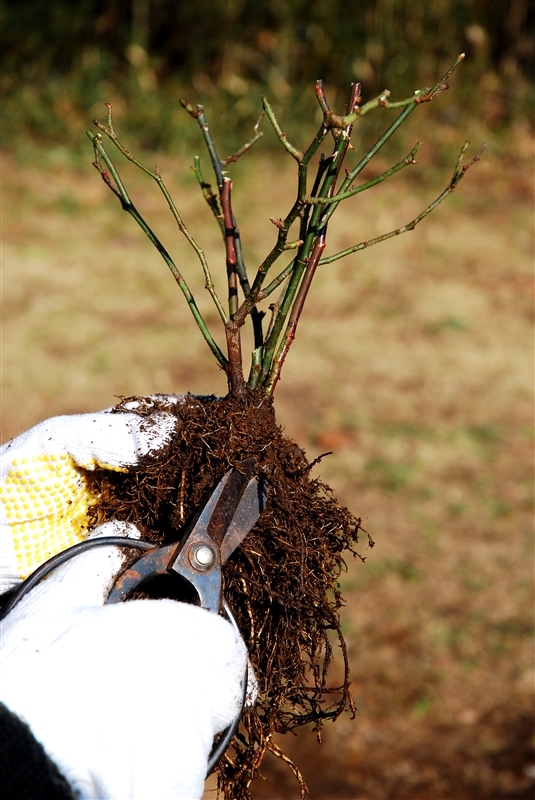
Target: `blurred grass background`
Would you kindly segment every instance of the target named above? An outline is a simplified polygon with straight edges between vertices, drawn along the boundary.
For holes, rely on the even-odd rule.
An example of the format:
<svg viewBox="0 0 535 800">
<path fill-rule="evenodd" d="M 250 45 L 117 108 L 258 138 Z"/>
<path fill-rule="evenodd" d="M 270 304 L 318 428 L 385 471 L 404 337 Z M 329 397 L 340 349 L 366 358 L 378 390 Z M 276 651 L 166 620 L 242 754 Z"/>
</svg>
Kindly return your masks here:
<svg viewBox="0 0 535 800">
<path fill-rule="evenodd" d="M 203 246 L 216 276 L 225 268 L 218 231 L 189 170 L 196 152 L 209 172 L 195 124 L 178 105 L 179 96 L 205 104 L 216 141 L 225 155 L 248 137 L 261 109 L 259 94 L 268 93 L 290 138 L 302 147 L 319 121 L 312 83 L 323 76 L 332 107 L 343 109 L 350 81 L 362 80 L 365 101 L 388 86 L 396 99 L 433 82 L 462 50 L 468 57 L 450 82 L 452 89 L 416 113 L 371 166 L 369 177 L 402 158 L 419 137 L 425 142 L 416 167 L 341 206 L 329 228 L 330 253 L 408 222 L 447 185 L 459 146 L 469 137 L 473 153 L 485 139 L 490 147 L 453 196 L 413 232 L 320 270 L 275 398 L 279 423 L 313 456 L 333 450 L 316 470 L 363 521 L 376 543 L 365 564 L 351 563 L 344 579 L 344 623 L 350 651 L 357 719 L 343 719 L 327 729 L 321 746 L 308 731 L 283 742 L 305 772 L 313 799 L 532 798 L 535 772 L 533 745 L 533 128 L 534 6 L 524 1 L 434 2 L 308 0 L 183 2 L 95 0 L 2 3 L 2 441 L 53 414 L 86 411 L 112 404 L 116 396 L 157 392 L 225 393 L 225 377 L 218 371 L 163 263 L 96 175 L 84 131 L 111 101 L 119 134 L 149 165 L 157 159 L 188 226 Z M 273 244 L 275 232 L 267 218 L 282 216 L 294 201 L 294 164 L 264 123 L 265 138 L 230 171 L 235 184 L 234 203 L 250 270 Z M 175 229 L 155 188 L 127 163 L 120 168 L 135 201 L 184 270 L 209 323 L 218 330 L 196 262 Z M 255 797 L 273 800 L 298 796 L 287 769 L 267 759 L 264 771 L 270 782 L 255 781 Z M 356 125 L 354 144 L 360 153 L 390 118 L 382 109 Z"/>
<path fill-rule="evenodd" d="M 1 7 L 4 142 L 12 147 L 29 140 L 68 143 L 69 154 L 84 148 L 80 134 L 90 118 L 102 113 L 102 102 L 112 99 L 121 116 L 123 129 L 133 132 L 139 145 L 156 150 L 184 151 L 196 135 L 176 100 L 184 95 L 203 101 L 227 141 L 240 139 L 260 112 L 259 94 L 264 93 L 286 114 L 289 135 L 316 124 L 317 109 L 310 103 L 308 89 L 319 76 L 325 80 L 333 106 L 345 105 L 350 81 L 362 81 L 365 100 L 388 87 L 399 96 L 410 93 L 444 71 L 458 53 L 467 52 L 461 80 L 456 83 L 455 99 L 445 97 L 432 108 L 439 123 L 448 127 L 476 120 L 500 132 L 530 112 L 531 85 L 528 80 L 535 70 L 534 36 L 535 10 L 528 0 L 433 0 L 413 3 L 400 0 L 207 0 L 196 3 L 141 0 L 61 0 L 4 0 Z"/>
</svg>

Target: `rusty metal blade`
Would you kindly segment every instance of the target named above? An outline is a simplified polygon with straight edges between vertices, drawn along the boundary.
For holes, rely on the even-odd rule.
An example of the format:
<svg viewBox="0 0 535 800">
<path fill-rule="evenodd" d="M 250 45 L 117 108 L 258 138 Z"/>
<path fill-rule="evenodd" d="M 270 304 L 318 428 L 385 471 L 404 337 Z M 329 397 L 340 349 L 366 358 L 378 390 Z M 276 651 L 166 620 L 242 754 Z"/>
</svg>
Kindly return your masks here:
<svg viewBox="0 0 535 800">
<path fill-rule="evenodd" d="M 253 477 L 248 483 L 233 516 L 221 545 L 221 563 L 224 564 L 230 556 L 241 543 L 256 523 L 265 505 L 267 492 L 263 481 Z"/>
<path fill-rule="evenodd" d="M 206 530 L 208 535 L 217 545 L 221 546 L 226 533 L 235 515 L 250 480 L 256 469 L 257 462 L 255 458 L 249 458 L 239 463 L 231 472 L 218 498 L 217 502 L 210 515 Z"/>
</svg>

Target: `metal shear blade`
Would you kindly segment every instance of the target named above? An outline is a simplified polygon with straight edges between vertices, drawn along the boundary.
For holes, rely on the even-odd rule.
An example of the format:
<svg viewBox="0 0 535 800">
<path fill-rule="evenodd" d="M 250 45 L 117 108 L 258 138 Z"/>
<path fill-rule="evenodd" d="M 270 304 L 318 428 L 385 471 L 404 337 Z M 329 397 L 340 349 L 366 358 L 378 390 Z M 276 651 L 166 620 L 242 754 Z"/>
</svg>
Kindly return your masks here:
<svg viewBox="0 0 535 800">
<path fill-rule="evenodd" d="M 158 548 L 144 555 L 118 577 L 106 602 L 112 603 L 124 600 L 143 583 L 155 576 L 175 572 L 193 585 L 199 597 L 201 606 L 218 614 L 222 605 L 222 590 L 221 567 L 248 534 L 257 521 L 265 505 L 266 493 L 262 480 L 256 477 L 257 463 L 255 458 L 249 458 L 240 463 L 223 477 L 192 526 L 188 529 L 180 542 Z"/>
</svg>

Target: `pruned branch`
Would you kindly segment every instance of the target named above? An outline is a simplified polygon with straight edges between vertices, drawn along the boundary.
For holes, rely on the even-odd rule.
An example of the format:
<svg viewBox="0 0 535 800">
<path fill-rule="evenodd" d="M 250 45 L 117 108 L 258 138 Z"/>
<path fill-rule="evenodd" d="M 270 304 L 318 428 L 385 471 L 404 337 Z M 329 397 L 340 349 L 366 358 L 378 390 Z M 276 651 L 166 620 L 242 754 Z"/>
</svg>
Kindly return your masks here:
<svg viewBox="0 0 535 800">
<path fill-rule="evenodd" d="M 266 96 L 262 96 L 263 107 L 266 115 L 272 126 L 279 140 L 285 149 L 299 162 L 303 160 L 303 153 L 288 141 L 286 133 L 282 131 L 267 97 Z"/>
<path fill-rule="evenodd" d="M 264 351 L 264 359 L 258 380 L 263 386 L 267 394 L 272 394 L 279 379 L 282 367 L 290 347 L 295 337 L 296 330 L 311 283 L 326 243 L 326 226 L 320 218 L 325 208 L 325 203 L 315 205 L 306 204 L 301 223 L 300 238 L 302 242 L 289 273 L 290 277 L 283 293 L 282 301 L 274 314 L 270 335 L 267 339 Z M 349 146 L 352 129 L 351 123 L 334 137 L 335 144 L 333 154 L 327 159 L 321 157 L 312 193 L 318 193 L 320 199 L 328 200 L 334 194 L 338 177 Z M 360 100 L 360 84 L 352 84 L 346 112 L 351 113 Z M 325 102 L 322 82 L 317 82 Z M 286 330 L 279 343 L 279 338 L 286 323 Z"/>
<path fill-rule="evenodd" d="M 108 186 L 141 227 L 167 263 L 187 299 L 195 319 L 219 364 L 227 373 L 230 393 L 237 398 L 244 397 L 247 390 L 259 388 L 271 396 L 280 378 L 282 368 L 291 346 L 317 268 L 413 229 L 453 191 L 471 166 L 479 160 L 483 147 L 466 166 L 461 165 L 469 143 L 463 146 L 448 186 L 429 206 L 410 222 L 392 231 L 362 242 L 325 258 L 329 221 L 339 204 L 381 183 L 414 162 L 422 142 L 417 143 L 403 159 L 371 179 L 356 186 L 357 178 L 417 107 L 433 100 L 448 88 L 448 79 L 464 58 L 462 53 L 433 86 L 417 91 L 409 98 L 393 102 L 388 89 L 361 105 L 361 84 L 352 84 L 344 116 L 336 114 L 329 103 L 322 80 L 316 81 L 316 96 L 322 112 L 322 123 L 308 146 L 302 150 L 288 140 L 267 97 L 262 98 L 263 110 L 250 139 L 232 155 L 220 160 L 202 105 L 180 102 L 198 124 L 209 155 L 217 186 L 216 191 L 203 176 L 199 157 L 195 156 L 193 169 L 205 200 L 218 224 L 225 244 L 225 258 L 228 292 L 228 314 L 219 300 L 204 253 L 186 228 L 163 181 L 158 167 L 153 171 L 143 164 L 118 140 L 113 123 L 111 106 L 107 104 L 107 124 L 95 123 L 126 158 L 157 182 L 181 231 L 195 251 L 203 269 L 206 286 L 224 324 L 228 357 L 224 356 L 210 334 L 185 281 L 169 254 L 136 209 L 102 143 L 102 136 L 88 133 L 95 147 L 95 165 Z M 284 149 L 297 161 L 297 194 L 286 216 L 270 219 L 277 230 L 276 241 L 257 268 L 251 285 L 247 274 L 240 233 L 232 208 L 231 195 L 232 183 L 224 170 L 245 154 L 260 137 L 259 124 L 265 114 Z M 350 148 L 353 123 L 376 108 L 398 109 L 399 113 L 354 167 L 342 169 Z M 252 320 L 254 340 L 249 377 L 246 385 L 243 374 L 240 330 L 249 316 Z M 269 307 L 271 314 L 268 330 L 264 338 L 259 303 L 269 297 L 278 288 L 281 295 Z M 314 178 L 310 180 L 310 164 L 327 137 L 333 142 L 330 156 L 321 153 Z M 291 250 L 293 256 L 285 266 L 272 270 L 279 259 Z"/>
<path fill-rule="evenodd" d="M 95 152 L 95 160 L 94 165 L 101 175 L 104 181 L 119 199 L 123 209 L 133 217 L 163 258 L 184 295 L 196 322 L 209 347 L 222 368 L 226 370 L 227 363 L 226 359 L 213 338 L 202 316 L 194 298 L 184 278 L 168 252 L 137 210 L 130 199 L 114 165 L 105 150 L 99 135 L 96 136 L 89 131 L 87 133 L 93 144 Z M 110 178 L 110 174 L 115 184 L 114 188 Z M 103 169 L 102 162 L 106 165 L 107 170 Z"/>
<path fill-rule="evenodd" d="M 226 323 L 226 314 L 216 292 L 206 258 L 203 250 L 198 244 L 183 221 L 173 200 L 162 178 L 158 165 L 153 172 L 136 158 L 130 151 L 125 148 L 117 138 L 113 124 L 111 104 L 105 103 L 108 110 L 107 117 L 107 126 L 102 125 L 98 120 L 93 120 L 94 124 L 107 135 L 120 152 L 130 161 L 155 181 L 165 198 L 179 229 L 194 250 L 201 264 L 205 278 L 205 287 L 209 293 L 223 322 Z"/>
<path fill-rule="evenodd" d="M 272 394 L 280 377 L 281 370 L 292 343 L 295 337 L 296 330 L 312 280 L 314 276 L 326 243 L 325 231 L 318 238 L 308 264 L 296 299 L 291 314 L 284 337 L 277 354 L 273 362 L 265 387 L 267 393 Z"/>
<path fill-rule="evenodd" d="M 443 201 L 456 187 L 462 179 L 470 167 L 480 160 L 481 155 L 488 143 L 484 143 L 480 150 L 467 165 L 461 167 L 461 163 L 470 142 L 466 141 L 462 148 L 450 182 L 443 192 L 416 217 L 409 223 L 389 232 L 365 241 L 330 256 L 321 259 L 318 265 L 324 265 L 332 263 L 346 256 L 392 238 L 406 232 L 411 231 Z"/>
<path fill-rule="evenodd" d="M 248 141 L 235 153 L 220 162 L 222 167 L 224 167 L 231 163 L 235 162 L 244 154 L 263 136 L 263 132 L 258 129 L 264 113 L 263 111 L 254 127 L 254 134 L 249 141 Z"/>
<path fill-rule="evenodd" d="M 416 164 L 415 157 L 422 145 L 419 141 L 406 157 L 395 165 L 369 181 L 347 191 L 340 191 L 335 195 L 328 198 L 309 197 L 305 201 L 311 205 L 320 204 L 328 204 L 336 203 L 354 196 L 359 193 L 374 186 L 390 177 L 408 165 L 412 165 Z"/>
<path fill-rule="evenodd" d="M 211 184 L 205 181 L 203 177 L 200 165 L 200 160 L 198 156 L 194 156 L 194 164 L 192 168 L 202 191 L 203 195 L 219 226 L 223 237 L 225 236 L 225 230 L 222 213 L 217 197 L 212 191 Z"/>
<path fill-rule="evenodd" d="M 223 204 L 222 197 L 224 182 L 224 176 L 223 167 L 235 161 L 242 155 L 249 150 L 252 145 L 261 138 L 262 134 L 258 129 L 263 116 L 262 113 L 254 127 L 254 135 L 249 141 L 233 155 L 224 160 L 219 158 L 206 118 L 203 105 L 192 106 L 187 100 L 179 100 L 182 106 L 198 123 L 206 146 L 208 150 L 213 170 L 215 175 L 219 193 L 219 205 Z M 237 272 L 245 299 L 250 295 L 251 289 L 247 274 L 239 230 L 236 220 L 233 215 L 232 224 Z M 194 167 L 205 198 L 209 204 L 219 224 L 227 248 L 227 237 L 225 226 L 221 224 L 221 215 L 215 213 L 218 208 L 217 200 L 210 190 L 206 195 L 199 164 L 195 163 Z M 262 322 L 263 314 L 256 309 L 253 302 L 248 308 L 251 318 L 254 333 L 255 347 L 261 347 L 263 343 Z M 240 323 L 242 325 L 247 315 L 244 315 Z"/>
<path fill-rule="evenodd" d="M 389 109 L 393 109 L 417 105 L 431 101 L 448 88 L 447 80 L 464 59 L 466 54 L 461 53 L 440 80 L 432 87 L 416 91 L 412 96 L 401 101 L 389 102 L 390 91 L 386 90 L 377 97 L 359 109 L 357 108 L 344 116 L 339 116 L 333 113 L 316 89 L 317 95 L 324 114 L 325 125 L 330 128 L 344 128 L 353 123 L 358 117 L 363 116 L 371 110 L 377 107 L 383 107 Z"/>
</svg>

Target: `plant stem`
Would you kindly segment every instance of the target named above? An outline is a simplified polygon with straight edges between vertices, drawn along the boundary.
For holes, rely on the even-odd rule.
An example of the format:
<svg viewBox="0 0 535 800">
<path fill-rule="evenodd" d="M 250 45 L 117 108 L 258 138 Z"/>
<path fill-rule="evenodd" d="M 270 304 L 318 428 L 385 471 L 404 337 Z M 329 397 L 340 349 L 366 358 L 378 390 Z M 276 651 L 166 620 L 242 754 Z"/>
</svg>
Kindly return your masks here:
<svg viewBox="0 0 535 800">
<path fill-rule="evenodd" d="M 304 213 L 301 237 L 304 241 L 300 262 L 298 253 L 295 262 L 295 269 L 286 289 L 282 306 L 273 325 L 272 334 L 266 345 L 260 378 L 263 382 L 266 393 L 272 394 L 279 379 L 284 361 L 295 336 L 297 325 L 314 275 L 326 243 L 326 224 L 320 223 L 318 228 L 319 219 L 325 207 L 317 205 L 313 210 L 310 222 L 308 221 L 309 205 Z M 348 126 L 336 135 L 334 153 L 329 159 L 321 159 L 313 189 L 314 193 L 318 190 L 323 174 L 327 172 L 320 190 L 320 197 L 329 199 L 334 193 L 338 176 L 349 146 L 352 126 Z M 348 114 L 352 113 L 360 100 L 360 84 L 353 84 L 347 107 Z M 293 306 L 286 330 L 275 357 L 273 355 L 278 337 L 292 301 Z M 323 108 L 328 108 L 322 82 L 318 81 L 317 86 L 318 99 Z M 301 284 L 294 303 L 293 299 L 298 287 L 304 263 L 306 264 Z"/>
<path fill-rule="evenodd" d="M 422 145 L 419 141 L 408 155 L 397 164 L 382 173 L 378 176 L 365 183 L 344 192 L 338 192 L 335 196 L 328 198 L 308 197 L 306 202 L 312 205 L 321 203 L 327 205 L 347 199 L 374 186 L 390 177 L 408 165 L 412 165 L 416 164 L 415 157 Z"/>
<path fill-rule="evenodd" d="M 192 168 L 202 191 L 204 197 L 216 220 L 220 228 L 223 238 L 225 235 L 225 228 L 220 207 L 218 201 L 217 197 L 212 191 L 211 184 L 205 181 L 203 177 L 200 165 L 200 160 L 199 156 L 194 156 L 194 164 Z"/>
<path fill-rule="evenodd" d="M 220 160 L 218 158 L 204 112 L 204 107 L 200 105 L 193 106 L 185 100 L 179 100 L 182 106 L 197 122 L 199 126 L 209 153 L 216 179 L 219 191 L 221 191 L 223 184 L 223 172 Z"/>
<path fill-rule="evenodd" d="M 290 150 L 299 162 L 298 173 L 298 196 L 285 220 L 276 222 L 279 232 L 276 244 L 258 268 L 252 288 L 246 297 L 236 316 L 241 325 L 250 311 L 265 295 L 262 291 L 262 284 L 269 270 L 282 253 L 287 249 L 287 238 L 292 225 L 305 208 L 305 201 L 308 167 L 309 163 L 329 130 L 322 125 L 306 152 L 298 158 L 300 151 L 290 145 Z M 275 130 L 280 132 L 280 139 L 284 147 L 288 150 L 288 143 L 285 136 L 282 132 L 267 98 L 263 98 L 263 103 L 269 107 L 269 118 L 272 122 Z"/>
<path fill-rule="evenodd" d="M 237 273 L 236 260 L 236 252 L 234 226 L 234 221 L 231 204 L 231 197 L 232 183 L 229 178 L 224 178 L 221 196 L 225 229 L 226 261 L 228 284 L 228 295 L 229 315 L 232 319 L 237 312 L 238 306 Z"/>
<path fill-rule="evenodd" d="M 271 106 L 267 96 L 262 96 L 263 107 L 266 115 L 272 126 L 283 147 L 300 163 L 303 158 L 303 153 L 288 141 L 286 133 L 282 131 Z"/>
<path fill-rule="evenodd" d="M 266 287 L 262 289 L 260 299 L 264 299 L 268 297 L 276 288 L 280 286 L 292 271 L 294 267 L 294 261 L 291 261 L 284 269 L 281 273 L 274 278 Z M 299 240 L 301 244 L 302 244 L 302 240 Z"/>
<path fill-rule="evenodd" d="M 421 104 L 431 101 L 448 88 L 448 78 L 464 58 L 462 53 L 434 86 L 417 91 L 408 99 L 390 102 L 390 92 L 386 90 L 360 107 L 361 84 L 353 84 L 344 117 L 337 115 L 330 108 L 322 81 L 316 82 L 316 94 L 323 116 L 321 125 L 308 148 L 302 151 L 289 142 L 267 97 L 262 97 L 263 111 L 250 140 L 226 159 L 219 158 L 202 105 L 193 106 L 182 99 L 181 104 L 198 123 L 210 158 L 218 189 L 217 195 L 203 177 L 199 158 L 195 156 L 193 168 L 204 197 L 218 223 L 225 243 L 228 296 L 228 314 L 219 301 L 204 254 L 185 226 L 156 166 L 154 172 L 143 165 L 118 141 L 113 125 L 111 105 L 107 104 L 107 126 L 95 121 L 98 128 L 110 138 L 123 155 L 158 183 L 179 228 L 197 254 L 205 276 L 205 284 L 224 324 L 228 355 L 227 360 L 212 337 L 186 283 L 167 251 L 132 203 L 114 165 L 102 145 L 102 136 L 89 133 L 95 149 L 95 165 L 104 181 L 119 199 L 124 210 L 131 214 L 163 257 L 184 294 L 199 328 L 221 367 L 226 371 L 230 394 L 238 399 L 244 398 L 249 390 L 260 387 L 271 396 L 280 378 L 282 368 L 296 334 L 296 329 L 318 266 L 332 263 L 345 256 L 413 229 L 454 190 L 468 169 L 479 160 L 485 145 L 465 167 L 461 165 L 469 143 L 462 148 L 449 184 L 439 196 L 408 224 L 324 258 L 328 222 L 339 203 L 384 181 L 414 162 L 422 142 L 417 143 L 405 158 L 375 177 L 359 185 L 354 185 L 358 176 L 414 110 Z M 259 266 L 251 286 L 248 278 L 240 234 L 232 208 L 232 184 L 223 169 L 239 159 L 260 138 L 259 123 L 265 113 L 284 149 L 297 161 L 297 196 L 285 219 L 270 219 L 278 229 L 276 242 Z M 340 171 L 349 149 L 353 123 L 377 107 L 400 109 L 400 113 L 352 169 L 346 169 L 342 184 L 337 188 Z M 240 329 L 250 314 L 253 326 L 254 344 L 247 386 L 243 374 Z M 307 194 L 310 163 L 329 132 L 335 141 L 332 154 L 326 158 L 321 154 L 311 192 Z M 262 330 L 263 312 L 258 311 L 257 304 L 281 286 L 279 299 L 270 305 L 271 319 L 265 339 Z M 268 272 L 286 250 L 296 250 L 295 255 L 281 271 L 264 286 Z M 294 222 L 299 226 L 298 238 L 288 242 Z M 243 301 L 239 302 L 238 279 L 243 293 Z"/>
<path fill-rule="evenodd" d="M 95 166 L 108 186 L 120 200 L 123 210 L 127 211 L 135 220 L 164 259 L 186 299 L 196 322 L 202 334 L 221 367 L 226 371 L 227 365 L 227 360 L 212 337 L 189 288 L 185 280 L 168 252 L 137 210 L 130 199 L 114 165 L 103 147 L 100 137 L 95 135 L 90 131 L 86 131 L 94 146 L 96 159 Z M 110 173 L 103 169 L 101 159 L 106 165 Z M 115 182 L 117 189 L 111 184 L 110 174 Z"/>
<path fill-rule="evenodd" d="M 233 162 L 235 162 L 244 154 L 263 136 L 263 132 L 259 131 L 259 126 L 264 113 L 263 111 L 254 127 L 254 134 L 249 141 L 244 144 L 239 150 L 232 155 L 220 161 L 222 168 Z"/>
<path fill-rule="evenodd" d="M 272 364 L 268 379 L 264 384 L 265 391 L 268 395 L 272 395 L 279 379 L 282 367 L 291 345 L 295 337 L 295 333 L 300 316 L 302 312 L 309 289 L 326 243 L 326 238 L 325 233 L 322 233 L 317 240 L 312 254 L 304 275 L 288 324 L 287 332 L 277 355 Z"/>
<path fill-rule="evenodd" d="M 224 183 L 223 167 L 236 160 L 249 150 L 252 145 L 261 138 L 262 133 L 258 130 L 263 114 L 259 118 L 254 128 L 254 136 L 234 154 L 223 160 L 219 159 L 202 105 L 193 106 L 184 100 L 180 100 L 181 104 L 189 114 L 195 118 L 200 128 L 209 153 L 219 192 L 219 202 L 223 204 L 222 195 Z M 233 215 L 232 224 L 237 272 L 245 299 L 249 296 L 251 291 L 244 258 L 239 229 Z M 255 348 L 262 347 L 263 343 L 262 322 L 263 314 L 251 304 L 249 308 L 254 336 Z M 214 214 L 217 206 L 217 202 L 214 195 L 212 195 L 211 207 Z M 222 231 L 227 247 L 227 231 L 223 223 Z M 240 326 L 245 322 L 246 314 L 239 322 Z M 220 214 L 215 215 L 221 228 Z"/>
<path fill-rule="evenodd" d="M 105 103 L 108 110 L 107 119 L 107 127 L 103 125 L 97 120 L 93 120 L 94 124 L 111 139 L 113 143 L 125 157 L 155 181 L 166 200 L 179 229 L 197 254 L 205 276 L 205 287 L 209 292 L 223 322 L 225 323 L 227 318 L 224 310 L 216 292 L 204 252 L 191 235 L 182 219 L 170 194 L 161 176 L 158 165 L 153 172 L 141 162 L 121 144 L 116 135 L 112 118 L 112 104 Z"/>
<path fill-rule="evenodd" d="M 362 116 L 377 106 L 382 106 L 386 108 L 397 108 L 419 104 L 431 101 L 442 92 L 449 88 L 447 80 L 465 57 L 465 53 L 461 53 L 442 77 L 433 87 L 416 91 L 413 96 L 404 100 L 391 103 L 388 99 L 390 92 L 386 90 L 373 100 L 366 104 L 361 109 L 357 108 L 343 117 L 334 114 L 322 100 L 317 88 L 318 99 L 324 113 L 324 119 L 326 127 L 342 129 L 355 122 L 358 117 Z"/>
<path fill-rule="evenodd" d="M 357 176 L 379 151 L 405 120 L 416 108 L 417 106 L 413 104 L 405 108 L 402 112 L 364 156 L 359 162 L 348 174 L 344 180 L 339 190 L 339 193 L 335 195 L 325 215 L 324 219 L 325 223 L 330 219 L 338 204 L 338 194 L 345 194 Z"/>
<path fill-rule="evenodd" d="M 328 257 L 322 258 L 319 263 L 320 266 L 332 263 L 346 256 L 367 248 L 373 245 L 394 237 L 406 232 L 414 230 L 417 224 L 432 212 L 456 187 L 471 166 L 480 160 L 481 155 L 488 143 L 485 143 L 475 157 L 466 165 L 461 168 L 461 161 L 470 142 L 466 141 L 462 148 L 450 182 L 443 192 L 416 217 L 410 222 L 403 226 L 374 238 L 360 243 Z"/>
</svg>

